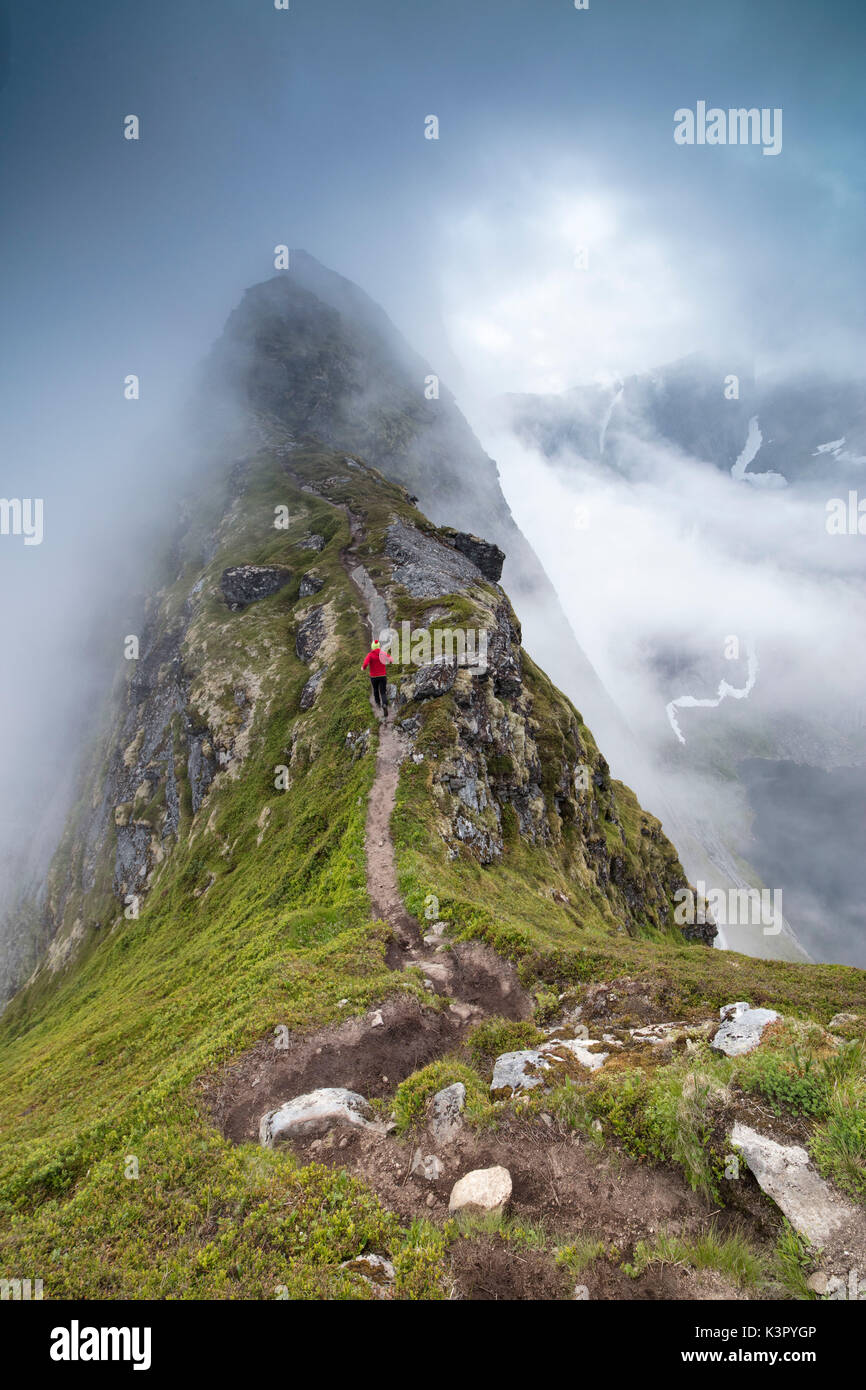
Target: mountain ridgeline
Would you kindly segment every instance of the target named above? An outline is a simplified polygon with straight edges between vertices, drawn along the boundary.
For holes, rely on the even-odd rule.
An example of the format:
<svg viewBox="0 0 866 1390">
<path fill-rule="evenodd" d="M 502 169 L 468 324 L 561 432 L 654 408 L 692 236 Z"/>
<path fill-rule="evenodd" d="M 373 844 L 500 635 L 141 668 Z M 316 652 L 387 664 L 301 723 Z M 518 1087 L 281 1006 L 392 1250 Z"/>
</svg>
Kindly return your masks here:
<svg viewBox="0 0 866 1390">
<path fill-rule="evenodd" d="M 291 273 L 248 291 L 207 364 L 207 386 L 198 405 L 203 461 L 136 633 L 127 636 L 100 733 L 36 907 L 41 958 L 0 1019 L 0 1268 L 12 1278 L 43 1270 L 48 1298 L 474 1298 L 479 1268 L 507 1297 L 564 1297 L 582 1266 L 568 1241 L 587 1223 L 612 1234 L 596 1251 L 600 1296 L 685 1297 L 720 1296 L 617 1261 L 669 1211 L 683 1232 L 704 1233 L 708 1201 L 737 1200 L 745 1184 L 722 1183 L 727 1082 L 707 1049 L 721 1008 L 741 999 L 786 1010 L 813 1041 L 838 1011 L 866 1006 L 862 971 L 756 960 L 712 950 L 712 921 L 680 926 L 674 908 L 690 885 L 661 824 L 611 772 L 590 726 L 523 645 L 521 605 L 556 603 L 542 567 L 515 527 L 489 461 L 446 393 L 427 403 L 420 364 L 362 293 L 301 255 Z M 550 1242 L 516 1265 L 492 1233 L 457 1229 L 443 1176 L 472 1167 L 514 1188 L 519 1213 L 551 1222 Z M 360 661 L 383 628 L 391 630 L 390 720 L 379 720 Z M 535 1173 L 547 1142 L 559 1144 L 555 1205 Z M 572 642 L 570 689 L 599 692 L 593 672 Z M 601 1129 L 623 1147 L 614 1185 L 602 1174 Z M 713 1081 L 686 1092 L 685 1064 L 706 1057 Z M 415 1151 L 416 1134 L 433 1115 L 435 1152 Z M 560 1087 L 532 1109 L 526 1106 L 548 1072 Z M 842 1165 L 833 1136 L 821 1140 L 826 1168 Z M 657 1192 L 645 1160 L 673 1166 Z M 602 1194 L 606 1211 L 586 1209 L 587 1194 Z"/>
<path fill-rule="evenodd" d="M 194 900 L 250 875 L 266 841 L 280 841 L 283 873 L 302 882 L 306 866 L 335 854 L 355 815 L 351 794 L 373 756 L 373 733 L 360 660 L 369 637 L 354 568 L 383 596 L 382 616 L 405 640 L 394 673 L 396 716 L 414 755 L 403 772 L 401 815 L 406 817 L 405 875 L 416 911 L 427 892 L 480 898 L 473 914 L 502 891 L 512 929 L 519 930 L 513 887 L 527 872 L 539 881 L 531 913 L 545 933 L 581 928 L 639 936 L 671 933 L 674 895 L 687 881 L 658 823 L 615 781 L 579 714 L 522 650 L 520 624 L 503 589 L 478 566 L 496 574 L 503 558 L 492 545 L 449 528 L 438 530 L 414 506 L 404 490 L 358 459 L 311 446 L 266 445 L 213 480 L 210 500 L 176 547 L 177 574 L 150 601 L 137 657 L 129 661 L 112 728 L 52 865 L 47 894 L 51 941 L 38 980 L 73 959 L 84 942 L 125 930 L 186 861 L 181 880 Z M 357 910 L 364 912 L 363 874 L 355 882 Z M 486 866 L 500 870 L 498 885 L 487 882 Z M 712 926 L 693 931 L 712 939 Z"/>
</svg>

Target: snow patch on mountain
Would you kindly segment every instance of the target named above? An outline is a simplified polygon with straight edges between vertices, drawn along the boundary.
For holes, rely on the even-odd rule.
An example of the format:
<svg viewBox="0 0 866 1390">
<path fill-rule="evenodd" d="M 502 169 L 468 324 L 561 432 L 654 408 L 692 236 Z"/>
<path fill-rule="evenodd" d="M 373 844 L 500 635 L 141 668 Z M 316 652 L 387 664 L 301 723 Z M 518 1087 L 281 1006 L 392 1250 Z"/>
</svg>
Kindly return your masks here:
<svg viewBox="0 0 866 1390">
<path fill-rule="evenodd" d="M 607 432 L 613 412 L 623 395 L 624 389 L 624 385 L 620 385 L 618 389 L 612 397 L 607 409 L 601 425 L 599 437 L 599 455 L 603 457 Z"/>
<path fill-rule="evenodd" d="M 866 463 L 866 456 L 854 454 L 844 448 L 848 438 L 844 437 L 819 445 L 813 453 L 813 457 L 828 455 L 840 462 L 862 465 Z"/>
<path fill-rule="evenodd" d="M 748 467 L 756 457 L 763 442 L 763 437 L 756 415 L 749 420 L 746 442 L 731 470 L 732 477 L 736 480 L 746 481 L 754 486 L 764 488 L 783 488 L 787 486 L 787 479 L 777 472 L 751 473 L 747 472 Z"/>
<path fill-rule="evenodd" d="M 667 704 L 666 710 L 670 724 L 677 738 L 684 745 L 686 741 L 675 714 L 676 709 L 697 707 L 710 708 L 718 707 L 726 697 L 743 699 L 748 696 L 756 683 L 758 668 L 758 663 L 753 642 L 747 642 L 747 679 L 745 687 L 736 688 L 724 679 L 718 684 L 716 697 L 702 699 L 686 694 L 680 696 Z"/>
</svg>

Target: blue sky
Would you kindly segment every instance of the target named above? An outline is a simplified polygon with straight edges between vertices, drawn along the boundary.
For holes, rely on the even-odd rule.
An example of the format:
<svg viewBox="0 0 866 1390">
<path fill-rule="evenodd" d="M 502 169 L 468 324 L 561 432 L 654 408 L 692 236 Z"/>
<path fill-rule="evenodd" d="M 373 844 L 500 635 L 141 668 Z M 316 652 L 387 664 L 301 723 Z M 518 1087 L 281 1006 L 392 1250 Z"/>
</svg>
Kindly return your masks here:
<svg viewBox="0 0 866 1390">
<path fill-rule="evenodd" d="M 789 343 L 792 330 L 821 340 L 836 326 L 842 352 L 862 331 L 863 167 L 866 108 L 861 60 L 866 20 L 856 4 L 763 0 L 713 5 L 685 0 L 596 0 L 582 13 L 567 0 L 455 0 L 408 4 L 385 0 L 294 0 L 284 13 L 263 0 L 90 0 L 86 3 L 10 4 L 10 51 L 0 103 L 0 164 L 4 186 L 2 285 L 8 329 L 3 378 L 15 382 L 20 406 L 41 412 L 45 369 L 101 410 L 121 364 L 136 359 L 161 399 L 212 338 L 243 287 L 271 271 L 270 249 L 278 240 L 301 246 L 361 283 L 424 348 L 439 349 L 442 329 L 483 261 L 510 281 L 534 255 L 527 211 L 545 211 L 547 196 L 592 192 L 623 201 L 613 267 L 641 240 L 658 247 L 668 296 L 699 301 L 681 323 L 683 351 L 734 329 L 771 356 Z M 682 149 L 672 143 L 673 111 L 697 101 L 784 109 L 784 153 L 772 160 L 751 149 Z M 473 218 L 493 244 L 460 248 L 459 229 Z M 130 111 L 142 117 L 141 141 L 121 139 L 121 118 Z M 641 361 L 650 366 L 654 335 L 639 326 Z M 440 117 L 440 141 L 423 140 L 423 117 Z M 647 319 L 666 317 L 647 294 L 638 309 Z M 624 342 L 623 366 L 636 365 Z M 660 331 L 658 352 L 672 345 Z"/>
</svg>

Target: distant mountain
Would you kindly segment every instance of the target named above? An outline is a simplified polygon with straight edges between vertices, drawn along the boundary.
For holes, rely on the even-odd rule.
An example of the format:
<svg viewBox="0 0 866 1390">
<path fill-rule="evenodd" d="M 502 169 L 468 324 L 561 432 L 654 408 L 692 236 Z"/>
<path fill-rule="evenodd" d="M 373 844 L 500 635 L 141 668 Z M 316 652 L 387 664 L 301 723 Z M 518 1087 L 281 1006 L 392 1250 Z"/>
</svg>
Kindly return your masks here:
<svg viewBox="0 0 866 1390">
<path fill-rule="evenodd" d="M 826 487 L 829 482 L 861 477 L 866 463 L 866 384 L 861 378 L 843 382 L 818 375 L 757 381 L 751 367 L 714 362 L 696 354 L 644 374 L 632 376 L 610 386 L 580 386 L 555 396 L 513 394 L 503 399 L 514 432 L 554 461 L 563 461 L 570 450 L 591 461 L 602 461 L 614 468 L 626 466 L 620 449 L 625 435 L 663 440 L 695 459 L 709 462 L 725 473 L 733 470 L 748 444 L 751 419 L 755 419 L 762 439 L 747 469 L 754 474 L 776 473 L 788 483 Z"/>
</svg>

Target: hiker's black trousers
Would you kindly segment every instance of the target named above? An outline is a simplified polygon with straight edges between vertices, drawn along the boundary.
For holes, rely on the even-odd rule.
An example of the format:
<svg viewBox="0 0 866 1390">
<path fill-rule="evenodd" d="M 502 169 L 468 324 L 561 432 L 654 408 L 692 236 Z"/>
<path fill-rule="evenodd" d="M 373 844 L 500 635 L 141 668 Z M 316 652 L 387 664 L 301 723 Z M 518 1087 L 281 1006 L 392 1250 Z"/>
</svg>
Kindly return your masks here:
<svg viewBox="0 0 866 1390">
<path fill-rule="evenodd" d="M 375 702 L 379 706 L 386 712 L 388 708 L 387 693 L 387 676 L 373 676 L 371 680 Z"/>
</svg>

